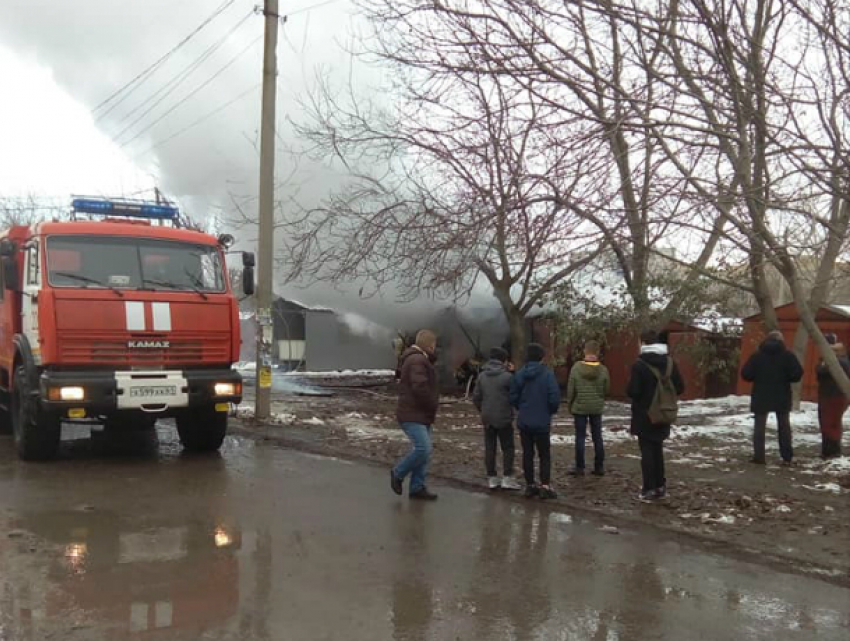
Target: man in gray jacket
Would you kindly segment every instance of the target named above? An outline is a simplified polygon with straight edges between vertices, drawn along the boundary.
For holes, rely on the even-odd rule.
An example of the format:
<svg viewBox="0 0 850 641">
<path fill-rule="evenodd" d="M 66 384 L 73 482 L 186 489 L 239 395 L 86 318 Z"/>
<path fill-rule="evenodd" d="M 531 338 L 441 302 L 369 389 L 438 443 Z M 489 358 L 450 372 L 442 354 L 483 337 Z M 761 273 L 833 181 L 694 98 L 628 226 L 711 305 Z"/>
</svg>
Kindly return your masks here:
<svg viewBox="0 0 850 641">
<path fill-rule="evenodd" d="M 521 485 L 513 478 L 515 449 L 513 420 L 514 412 L 509 399 L 510 386 L 512 375 L 509 369 L 507 352 L 500 348 L 493 348 L 490 353 L 490 359 L 484 366 L 478 378 L 473 397 L 473 402 L 481 413 L 485 442 L 485 462 L 490 490 L 502 489 L 515 490 L 521 489 Z M 496 457 L 497 443 L 501 445 L 503 457 L 503 479 L 498 478 L 496 466 Z"/>
</svg>

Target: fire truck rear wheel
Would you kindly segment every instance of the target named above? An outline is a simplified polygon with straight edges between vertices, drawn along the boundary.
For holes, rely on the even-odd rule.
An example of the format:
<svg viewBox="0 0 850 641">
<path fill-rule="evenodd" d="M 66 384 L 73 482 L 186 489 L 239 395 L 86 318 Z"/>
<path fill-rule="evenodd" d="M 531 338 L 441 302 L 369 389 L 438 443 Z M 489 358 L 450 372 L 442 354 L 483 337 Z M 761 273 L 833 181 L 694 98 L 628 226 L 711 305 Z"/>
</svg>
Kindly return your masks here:
<svg viewBox="0 0 850 641">
<path fill-rule="evenodd" d="M 21 365 L 16 371 L 12 396 L 12 421 L 15 444 L 19 457 L 24 460 L 49 460 L 56 456 L 61 438 L 61 420 L 59 416 L 45 412 L 41 409 L 37 398 L 32 396 L 26 369 Z"/>
<path fill-rule="evenodd" d="M 227 430 L 227 413 L 217 412 L 211 409 L 193 409 L 176 418 L 177 427 L 180 440 L 184 449 L 193 452 L 209 452 L 218 450 L 222 444 Z"/>
</svg>

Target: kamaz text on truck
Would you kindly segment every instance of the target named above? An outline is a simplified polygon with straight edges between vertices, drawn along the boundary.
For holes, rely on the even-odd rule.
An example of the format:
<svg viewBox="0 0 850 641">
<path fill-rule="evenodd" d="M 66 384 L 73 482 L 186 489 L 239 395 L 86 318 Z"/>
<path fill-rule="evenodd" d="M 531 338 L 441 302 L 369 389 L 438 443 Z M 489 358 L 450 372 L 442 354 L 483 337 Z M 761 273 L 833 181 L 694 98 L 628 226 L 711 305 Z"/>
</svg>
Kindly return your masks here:
<svg viewBox="0 0 850 641">
<path fill-rule="evenodd" d="M 183 448 L 194 451 L 218 450 L 224 439 L 230 405 L 242 401 L 242 379 L 232 366 L 240 354 L 239 305 L 229 284 L 224 251 L 233 240 L 179 227 L 177 210 L 170 206 L 129 201 L 75 199 L 72 219 L 11 227 L 0 235 L 0 420 L 13 429 L 17 452 L 22 459 L 50 459 L 57 453 L 63 421 L 102 423 L 106 429 L 150 429 L 158 418 L 174 417 Z M 253 289 L 253 255 L 243 254 L 245 293 Z"/>
</svg>

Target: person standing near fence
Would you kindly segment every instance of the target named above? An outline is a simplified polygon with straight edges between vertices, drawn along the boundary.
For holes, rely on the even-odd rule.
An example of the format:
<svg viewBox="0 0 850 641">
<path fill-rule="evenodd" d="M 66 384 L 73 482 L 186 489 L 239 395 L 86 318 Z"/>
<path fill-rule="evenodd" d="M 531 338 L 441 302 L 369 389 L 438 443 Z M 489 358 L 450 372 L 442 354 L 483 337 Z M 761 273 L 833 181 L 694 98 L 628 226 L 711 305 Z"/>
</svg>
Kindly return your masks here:
<svg viewBox="0 0 850 641">
<path fill-rule="evenodd" d="M 660 342 L 658 335 L 654 330 L 646 330 L 641 335 L 641 348 L 639 357 L 632 367 L 626 394 L 631 398 L 631 433 L 638 438 L 641 455 L 642 488 L 637 498 L 643 502 L 651 502 L 667 498 L 667 483 L 663 449 L 665 440 L 670 436 L 671 426 L 676 419 L 677 407 L 676 398 L 684 392 L 684 383 L 676 363 L 668 353 L 667 345 Z"/>
<path fill-rule="evenodd" d="M 574 418 L 576 434 L 575 447 L 575 466 L 568 472 L 573 476 L 583 476 L 585 472 L 585 449 L 587 429 L 589 423 L 594 450 L 594 462 L 593 475 L 603 476 L 605 455 L 602 434 L 602 415 L 610 383 L 609 371 L 599 360 L 600 346 L 597 341 L 588 341 L 584 347 L 584 359 L 571 368 L 567 391 L 567 402 L 569 410 Z"/>
<path fill-rule="evenodd" d="M 843 416 L 848 406 L 848 400 L 834 379 L 825 363 L 821 361 L 818 365 L 816 370 L 818 382 L 818 418 L 822 439 L 822 458 L 827 459 L 841 456 L 841 445 L 843 429 Z M 850 362 L 845 346 L 840 343 L 833 343 L 832 347 L 845 374 L 850 377 Z"/>
<path fill-rule="evenodd" d="M 750 408 L 754 415 L 753 457 L 750 462 L 761 465 L 765 464 L 765 449 L 766 427 L 768 414 L 775 413 L 777 421 L 780 454 L 783 465 L 791 465 L 793 457 L 792 430 L 790 420 L 790 413 L 793 403 L 792 384 L 801 381 L 804 371 L 795 354 L 786 348 L 782 333 L 776 329 L 769 333 L 758 349 L 748 360 L 742 369 L 741 376 L 745 381 L 753 383 Z"/>
</svg>

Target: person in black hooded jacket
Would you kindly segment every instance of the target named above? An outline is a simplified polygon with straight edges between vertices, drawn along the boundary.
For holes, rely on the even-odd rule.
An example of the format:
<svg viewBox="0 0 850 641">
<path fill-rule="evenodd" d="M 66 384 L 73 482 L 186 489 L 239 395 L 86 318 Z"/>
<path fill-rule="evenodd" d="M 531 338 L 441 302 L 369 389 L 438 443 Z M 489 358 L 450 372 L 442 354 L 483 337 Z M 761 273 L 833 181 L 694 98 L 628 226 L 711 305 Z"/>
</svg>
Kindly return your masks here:
<svg viewBox="0 0 850 641">
<path fill-rule="evenodd" d="M 780 453 L 784 464 L 790 464 L 793 458 L 792 436 L 790 420 L 793 399 L 791 386 L 802 379 L 803 369 L 797 357 L 785 347 L 782 333 L 776 330 L 770 332 L 759 348 L 749 359 L 742 369 L 741 375 L 744 380 L 753 383 L 750 408 L 754 415 L 754 454 L 752 462 L 758 464 L 765 464 L 765 435 L 768 413 L 776 413 Z"/>
<path fill-rule="evenodd" d="M 631 433 L 638 438 L 641 455 L 641 464 L 643 483 L 638 499 L 647 502 L 666 498 L 667 494 L 663 446 L 665 440 L 670 436 L 671 425 L 653 424 L 649 417 L 649 411 L 658 383 L 657 375 L 662 376 L 666 373 L 669 359 L 667 345 L 660 342 L 658 335 L 654 330 L 646 330 L 641 335 L 641 354 L 632 367 L 626 394 L 631 398 Z M 681 395 L 684 391 L 684 383 L 677 365 L 674 360 L 670 377 L 677 394 Z"/>
</svg>

